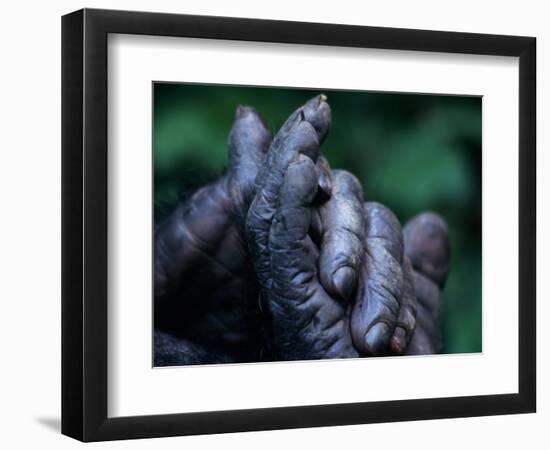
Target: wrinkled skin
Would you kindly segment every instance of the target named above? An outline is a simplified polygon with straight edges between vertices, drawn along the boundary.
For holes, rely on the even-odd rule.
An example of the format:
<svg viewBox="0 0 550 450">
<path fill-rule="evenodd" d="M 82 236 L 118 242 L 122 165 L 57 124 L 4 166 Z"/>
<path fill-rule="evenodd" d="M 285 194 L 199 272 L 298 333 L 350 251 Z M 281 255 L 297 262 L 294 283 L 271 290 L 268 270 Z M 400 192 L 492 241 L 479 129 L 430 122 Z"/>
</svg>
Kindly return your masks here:
<svg viewBox="0 0 550 450">
<path fill-rule="evenodd" d="M 264 164 L 268 150 L 279 145 L 289 131 L 283 126 L 273 141 L 264 121 L 252 107 L 238 107 L 229 137 L 229 171 L 222 179 L 197 191 L 192 197 L 180 203 L 167 220 L 156 229 L 154 274 L 155 280 L 155 365 L 189 364 L 196 362 L 224 362 L 228 353 L 235 361 L 256 361 L 263 350 L 265 328 L 262 322 L 263 318 L 258 303 L 259 287 L 244 235 L 244 222 L 250 201 L 254 194 L 256 177 Z M 319 131 L 319 139 L 324 138 L 330 125 L 330 107 L 319 95 L 292 114 L 286 126 L 297 117 L 306 117 Z M 331 184 L 329 171 L 321 158 L 316 168 L 319 181 L 319 191 L 326 197 L 330 196 Z"/>
<path fill-rule="evenodd" d="M 413 279 L 418 305 L 416 319 L 417 323 L 416 328 L 406 352 L 408 354 L 431 354 L 440 352 L 442 345 L 439 324 L 441 301 L 441 292 L 445 283 L 449 267 L 449 248 L 448 229 L 444 219 L 433 213 L 423 213 L 410 220 L 403 229 L 405 244 L 405 253 L 410 259 L 414 268 Z"/>
<path fill-rule="evenodd" d="M 242 233 L 242 217 L 247 197 L 251 195 L 258 165 L 262 162 L 271 140 L 271 134 L 257 113 L 251 108 L 239 107 L 236 113 L 235 121 L 229 137 L 229 150 L 230 170 L 222 179 L 197 191 L 191 198 L 181 202 L 166 221 L 158 227 L 155 233 L 154 287 L 155 291 L 155 365 L 190 364 L 204 362 L 225 362 L 233 360 L 251 361 L 257 358 L 260 350 L 261 332 L 257 302 L 258 286 Z"/>
<path fill-rule="evenodd" d="M 320 152 L 320 146 L 330 127 L 330 109 L 322 96 L 318 96 L 292 114 L 272 141 L 264 122 L 253 108 L 239 107 L 229 139 L 229 169 L 227 175 L 180 204 L 166 222 L 156 230 L 155 241 L 155 365 L 165 365 L 368 356 L 374 355 L 435 353 L 440 345 L 437 320 L 441 291 L 448 268 L 448 241 L 445 223 L 433 214 L 425 220 L 415 220 L 405 227 L 405 243 L 397 220 L 388 209 L 376 203 L 364 203 L 361 186 L 353 175 L 343 171 L 331 171 Z"/>
</svg>

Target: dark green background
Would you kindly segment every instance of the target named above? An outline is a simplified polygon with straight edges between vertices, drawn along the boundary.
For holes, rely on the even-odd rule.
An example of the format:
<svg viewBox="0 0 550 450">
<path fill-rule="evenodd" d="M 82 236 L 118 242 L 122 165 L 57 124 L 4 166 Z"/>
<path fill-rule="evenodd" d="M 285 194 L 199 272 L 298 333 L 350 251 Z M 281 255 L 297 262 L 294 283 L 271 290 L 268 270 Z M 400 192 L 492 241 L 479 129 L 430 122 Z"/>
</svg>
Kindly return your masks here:
<svg viewBox="0 0 550 450">
<path fill-rule="evenodd" d="M 467 97 L 357 92 L 323 90 L 332 109 L 332 128 L 321 150 L 333 168 L 345 169 L 355 174 L 362 183 L 366 199 L 381 202 L 393 210 L 403 224 L 420 211 L 431 210 L 442 215 L 449 223 L 451 243 L 451 268 L 444 294 L 443 318 L 444 348 L 445 353 L 481 352 L 481 123 L 481 97 Z M 160 221 L 169 212 L 180 196 L 186 195 L 222 174 L 227 164 L 227 138 L 237 105 L 252 105 L 263 115 L 272 130 L 277 130 L 292 111 L 322 91 L 156 83 L 154 87 L 154 105 L 155 221 Z"/>
</svg>

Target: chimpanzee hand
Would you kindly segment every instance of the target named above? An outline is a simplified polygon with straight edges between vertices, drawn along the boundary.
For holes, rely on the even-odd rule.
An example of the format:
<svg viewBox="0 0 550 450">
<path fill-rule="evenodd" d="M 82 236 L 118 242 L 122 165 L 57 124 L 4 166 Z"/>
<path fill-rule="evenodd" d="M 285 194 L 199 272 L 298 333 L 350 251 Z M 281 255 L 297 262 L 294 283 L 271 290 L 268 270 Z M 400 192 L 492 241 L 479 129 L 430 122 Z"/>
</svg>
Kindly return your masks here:
<svg viewBox="0 0 550 450">
<path fill-rule="evenodd" d="M 164 365 L 257 360 L 259 348 L 282 342 L 280 330 L 285 328 L 284 321 L 274 322 L 273 336 L 265 336 L 260 326 L 262 321 L 256 304 L 258 285 L 244 239 L 244 222 L 250 201 L 255 196 L 259 199 L 254 210 L 258 211 L 256 236 L 250 244 L 262 286 L 270 286 L 272 266 L 268 242 L 280 187 L 289 164 L 301 153 L 315 160 L 316 194 L 308 231 L 315 245 L 312 250 L 318 269 L 319 289 L 346 311 L 344 321 L 349 321 L 349 335 L 338 343 L 346 351 L 327 353 L 324 357 L 402 353 L 406 346 L 408 354 L 433 353 L 440 345 L 435 316 L 439 307 L 439 288 L 429 282 L 431 273 L 426 273 L 426 264 L 438 251 L 423 256 L 425 240 L 411 250 L 411 257 L 418 265 L 416 292 L 420 302 L 419 325 L 414 333 L 416 301 L 413 291 L 410 264 L 402 254 L 402 240 L 398 222 L 388 210 L 378 204 L 362 204 L 362 190 L 356 179 L 348 173 L 335 171 L 331 182 L 331 171 L 317 150 L 330 125 L 330 111 L 323 96 L 318 96 L 293 113 L 270 144 L 270 134 L 261 118 L 252 108 L 239 107 L 229 140 L 230 166 L 227 175 L 217 182 L 200 190 L 189 200 L 181 204 L 167 221 L 157 229 L 155 239 L 155 365 Z M 297 345 L 291 354 L 274 356 L 283 359 L 317 357 L 300 351 Z M 324 336 L 311 329 L 312 339 L 319 339 L 318 347 L 322 347 Z M 416 234 L 425 232 L 427 227 L 417 227 Z M 412 258 L 417 252 L 422 257 Z"/>
<path fill-rule="evenodd" d="M 313 161 L 318 157 L 318 142 L 307 123 L 296 121 L 285 143 L 280 146 L 279 154 L 273 156 L 268 177 L 259 180 L 257 195 L 250 208 L 247 221 L 248 238 L 263 291 L 264 309 L 272 322 L 271 350 L 273 359 L 311 359 L 392 354 L 414 354 L 432 352 L 436 349 L 439 338 L 435 332 L 438 325 L 425 307 L 431 302 L 431 312 L 439 303 L 439 288 L 425 293 L 426 283 L 419 284 L 421 326 L 415 331 L 417 305 L 414 279 L 423 275 L 413 272 L 409 258 L 403 254 L 403 240 L 399 223 L 388 209 L 377 203 L 363 203 L 361 186 L 350 173 L 339 171 L 333 173 L 332 197 L 320 206 L 316 205 L 317 177 Z M 414 229 L 409 238 L 416 236 L 417 245 L 407 247 L 419 270 L 435 269 L 441 280 L 446 275 L 448 254 L 441 251 L 447 241 L 446 231 L 435 235 L 425 224 L 416 226 L 414 221 L 410 224 Z M 328 293 L 320 282 L 327 273 L 336 273 L 342 289 Z M 331 268 L 337 272 L 327 271 L 323 251 L 330 251 Z M 351 304 L 345 301 L 353 291 L 358 276 L 359 284 Z M 315 229 L 320 230 L 322 246 L 319 254 Z M 331 223 L 331 229 L 323 229 L 323 223 Z M 338 296 L 343 291 L 348 295 Z"/>
<path fill-rule="evenodd" d="M 155 318 L 155 365 L 165 365 L 254 360 L 259 352 L 260 331 L 256 303 L 258 287 L 241 230 L 243 211 L 257 172 L 271 141 L 271 136 L 264 122 L 254 109 L 239 106 L 229 138 L 229 169 L 226 175 L 216 182 L 202 188 L 191 197 L 181 202 L 164 223 L 155 230 L 154 270 Z"/>
<path fill-rule="evenodd" d="M 255 193 L 254 180 L 268 177 L 270 165 L 266 165 L 263 173 L 257 174 L 268 154 L 277 154 L 276 150 L 286 139 L 292 124 L 299 117 L 313 129 L 318 143 L 323 140 L 330 125 L 330 109 L 323 96 L 317 96 L 293 113 L 273 140 L 263 120 L 253 108 L 239 106 L 229 138 L 229 169 L 226 175 L 214 184 L 204 187 L 178 206 L 168 219 L 155 231 L 155 323 L 158 329 L 168 331 L 171 336 L 165 336 L 160 330 L 155 337 L 156 354 L 167 353 L 166 359 L 158 360 L 160 364 L 190 363 L 203 361 L 205 353 L 215 354 L 228 353 L 238 360 L 253 360 L 257 358 L 262 339 L 258 303 L 259 287 L 244 237 L 244 222 L 250 201 Z M 322 281 L 329 292 L 344 298 L 352 293 L 358 275 L 348 272 L 346 277 L 336 273 L 334 262 L 346 264 L 346 255 L 336 254 L 337 249 L 328 244 L 322 256 L 325 269 Z M 331 196 L 331 174 L 323 158 L 318 158 L 315 170 L 320 191 L 326 199 Z M 173 340 L 174 334 L 179 339 L 192 339 L 194 343 L 186 341 L 182 344 L 188 354 L 200 355 L 190 361 L 173 355 L 180 344 Z M 352 271 L 359 266 L 353 255 L 349 255 Z M 345 242 L 349 233 L 345 228 L 338 233 Z M 323 226 L 327 231 L 335 227 L 328 219 Z"/>
<path fill-rule="evenodd" d="M 285 360 L 359 356 L 353 345 L 349 329 L 349 305 L 329 295 L 319 282 L 316 271 L 319 252 L 310 234 L 313 221 L 314 202 L 317 192 L 317 176 L 313 159 L 318 158 L 318 143 L 314 131 L 307 122 L 298 120 L 292 125 L 295 132 L 290 134 L 281 156 L 274 160 L 279 163 L 259 188 L 248 213 L 247 230 L 255 266 L 262 286 L 262 304 L 272 323 L 271 351 L 274 358 Z M 301 140 L 292 134 L 305 136 Z"/>
<path fill-rule="evenodd" d="M 389 210 L 376 203 L 364 203 L 367 227 L 366 246 L 367 258 L 358 296 L 352 315 L 352 333 L 355 345 L 366 355 L 393 354 L 415 355 L 440 353 L 442 346 L 439 318 L 441 303 L 441 294 L 449 268 L 449 242 L 447 225 L 441 217 L 433 213 L 421 213 L 407 223 L 403 229 L 404 250 L 398 221 Z M 399 260 L 402 254 L 402 280 L 399 276 Z M 366 328 L 370 329 L 362 340 L 363 332 Z M 399 285 L 401 285 L 401 296 L 399 296 Z"/>
<path fill-rule="evenodd" d="M 262 303 L 272 325 L 271 357 L 277 359 L 311 359 L 378 354 L 389 345 L 399 313 L 404 314 L 402 340 L 411 334 L 414 324 L 414 311 L 410 314 L 401 313 L 401 300 L 405 285 L 401 267 L 403 248 L 399 224 L 384 207 L 369 208 L 372 218 L 364 214 L 361 187 L 353 176 L 345 172 L 336 173 L 333 179 L 333 195 L 324 205 L 316 207 L 319 175 L 315 165 L 319 158 L 320 139 L 315 129 L 302 114 L 289 119 L 283 128 L 287 132 L 276 139 L 257 178 L 256 194 L 248 212 L 246 224 L 249 244 L 253 261 L 262 289 Z M 360 279 L 359 300 L 352 303 L 344 301 L 354 292 L 357 279 Z M 328 292 L 321 283 L 328 276 L 339 288 Z M 321 252 L 313 240 L 321 235 Z M 409 303 L 415 306 L 414 294 L 409 290 Z M 372 220 L 368 230 L 364 223 L 367 218 Z M 373 251 L 372 256 L 364 250 L 370 246 Z M 325 258 L 328 250 L 333 257 Z M 364 239 L 369 232 L 369 240 Z"/>
<path fill-rule="evenodd" d="M 190 198 L 180 203 L 167 220 L 156 229 L 155 236 L 155 300 L 158 305 L 168 298 L 184 296 L 191 300 L 197 296 L 217 296 L 218 291 L 235 290 L 240 291 L 250 285 L 246 246 L 242 239 L 239 224 L 246 208 L 246 199 L 251 194 L 258 167 L 262 162 L 271 140 L 271 135 L 264 122 L 253 108 L 239 107 L 236 112 L 234 124 L 229 135 L 229 169 L 226 175 L 216 182 L 200 189 Z"/>
</svg>

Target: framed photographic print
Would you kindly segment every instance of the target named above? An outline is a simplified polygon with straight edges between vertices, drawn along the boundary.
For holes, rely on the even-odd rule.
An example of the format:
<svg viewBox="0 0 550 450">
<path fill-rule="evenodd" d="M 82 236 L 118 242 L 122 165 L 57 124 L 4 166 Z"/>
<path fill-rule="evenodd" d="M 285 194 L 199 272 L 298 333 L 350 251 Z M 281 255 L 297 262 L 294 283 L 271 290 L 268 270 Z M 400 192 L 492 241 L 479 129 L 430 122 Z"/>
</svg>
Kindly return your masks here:
<svg viewBox="0 0 550 450">
<path fill-rule="evenodd" d="M 154 437 L 534 412 L 536 403 L 535 150 L 536 38 L 232 18 L 84 9 L 62 17 L 62 174 L 63 178 L 62 433 L 84 441 Z"/>
</svg>

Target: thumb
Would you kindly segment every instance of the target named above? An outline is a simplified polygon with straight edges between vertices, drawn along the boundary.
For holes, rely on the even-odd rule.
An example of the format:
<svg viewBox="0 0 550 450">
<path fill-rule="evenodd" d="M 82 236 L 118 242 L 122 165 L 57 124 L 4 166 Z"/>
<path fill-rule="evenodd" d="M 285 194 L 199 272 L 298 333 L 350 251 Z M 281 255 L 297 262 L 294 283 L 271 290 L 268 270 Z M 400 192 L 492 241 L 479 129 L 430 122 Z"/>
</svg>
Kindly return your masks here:
<svg viewBox="0 0 550 450">
<path fill-rule="evenodd" d="M 229 158 L 229 170 L 231 174 L 234 193 L 242 199 L 244 204 L 248 204 L 253 191 L 254 182 L 258 172 L 263 163 L 267 151 L 271 141 L 271 134 L 264 120 L 261 116 L 254 108 L 246 106 L 238 106 L 235 115 L 235 119 L 228 138 Z"/>
</svg>

